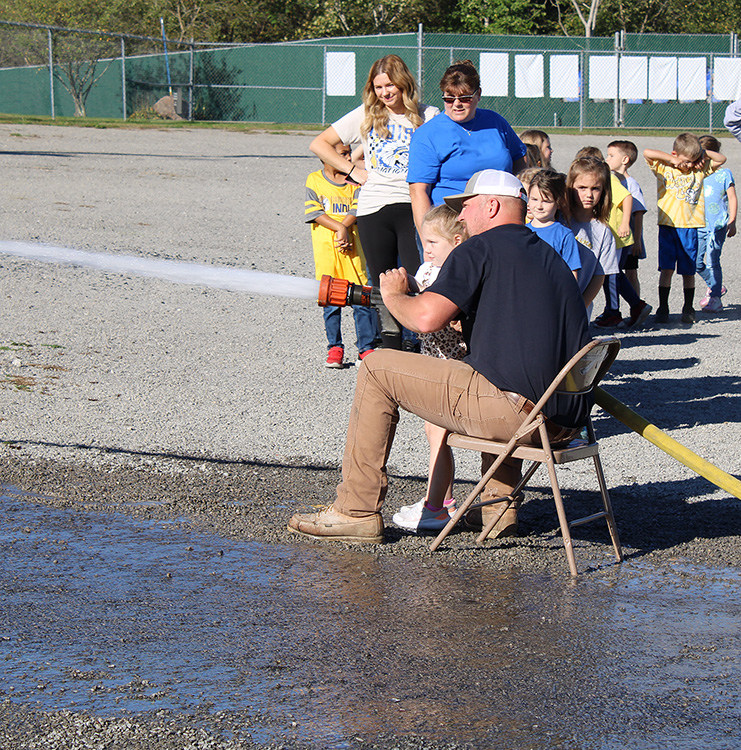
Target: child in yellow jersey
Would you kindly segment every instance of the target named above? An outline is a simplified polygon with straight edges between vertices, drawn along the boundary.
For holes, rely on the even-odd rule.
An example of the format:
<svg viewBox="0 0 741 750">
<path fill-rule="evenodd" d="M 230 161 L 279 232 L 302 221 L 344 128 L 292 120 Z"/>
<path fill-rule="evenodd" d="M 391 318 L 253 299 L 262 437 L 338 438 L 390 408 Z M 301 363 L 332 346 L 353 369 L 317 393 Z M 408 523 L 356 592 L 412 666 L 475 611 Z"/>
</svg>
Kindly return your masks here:
<svg viewBox="0 0 741 750">
<path fill-rule="evenodd" d="M 366 264 L 355 228 L 358 186 L 345 181 L 346 174 L 323 162 L 323 169 L 310 174 L 306 180 L 305 222 L 310 223 L 316 275 L 317 280 L 326 275 L 363 285 L 367 284 Z M 344 348 L 341 332 L 341 307 L 327 305 L 324 309 L 324 321 L 328 344 L 326 367 L 341 369 L 344 365 Z M 353 306 L 358 352 L 361 360 L 373 350 L 376 333 L 376 313 L 372 308 Z M 348 161 L 348 172 L 351 167 L 349 146 L 338 144 L 334 149 Z"/>
<path fill-rule="evenodd" d="M 716 152 L 703 149 L 697 137 L 690 133 L 682 133 L 675 139 L 672 152 L 668 153 L 654 149 L 644 149 L 644 158 L 657 179 L 657 192 L 659 235 L 659 304 L 655 318 L 656 323 L 669 323 L 669 295 L 672 276 L 675 270 L 683 277 L 684 297 L 681 321 L 686 324 L 695 323 L 695 311 L 693 306 L 698 239 L 698 229 L 705 226 L 703 183 L 705 177 L 716 170 L 725 163 L 726 157 Z"/>
</svg>

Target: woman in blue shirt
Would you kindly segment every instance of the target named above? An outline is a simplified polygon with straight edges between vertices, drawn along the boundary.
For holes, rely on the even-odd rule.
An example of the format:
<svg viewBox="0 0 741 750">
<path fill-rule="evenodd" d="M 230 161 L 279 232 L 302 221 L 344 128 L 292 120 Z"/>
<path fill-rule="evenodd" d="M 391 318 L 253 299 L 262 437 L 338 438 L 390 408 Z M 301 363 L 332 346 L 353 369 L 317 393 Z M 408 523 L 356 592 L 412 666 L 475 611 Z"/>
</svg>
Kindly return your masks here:
<svg viewBox="0 0 741 750">
<path fill-rule="evenodd" d="M 409 155 L 408 181 L 415 223 L 418 231 L 424 216 L 431 206 L 442 204 L 445 196 L 463 192 L 467 181 L 478 170 L 495 169 L 515 174 L 526 166 L 526 148 L 507 121 L 493 110 L 476 109 L 481 97 L 480 78 L 472 61 L 467 60 L 451 65 L 442 77 L 440 88 L 443 93 L 444 113 L 419 127 L 412 136 Z"/>
</svg>

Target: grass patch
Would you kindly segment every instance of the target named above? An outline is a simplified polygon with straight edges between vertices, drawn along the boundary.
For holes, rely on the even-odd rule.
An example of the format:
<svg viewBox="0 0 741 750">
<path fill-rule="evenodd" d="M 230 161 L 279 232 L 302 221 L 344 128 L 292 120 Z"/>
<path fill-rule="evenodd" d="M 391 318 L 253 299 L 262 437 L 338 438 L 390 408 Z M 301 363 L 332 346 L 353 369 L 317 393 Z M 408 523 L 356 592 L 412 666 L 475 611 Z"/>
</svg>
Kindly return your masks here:
<svg viewBox="0 0 741 750">
<path fill-rule="evenodd" d="M 319 132 L 325 128 L 321 125 L 316 123 L 298 124 L 294 123 L 244 122 L 178 121 L 165 120 L 160 118 L 153 119 L 147 111 L 137 113 L 126 121 L 112 118 L 92 118 L 56 117 L 6 114 L 0 114 L 0 124 L 21 124 L 50 125 L 66 127 L 136 129 L 214 129 L 247 133 L 251 132 L 277 134 L 285 134 L 311 132 Z"/>
<path fill-rule="evenodd" d="M 16 351 L 27 348 L 31 348 L 31 344 L 23 342 L 12 342 L 8 345 L 0 345 L 0 351 Z"/>
</svg>

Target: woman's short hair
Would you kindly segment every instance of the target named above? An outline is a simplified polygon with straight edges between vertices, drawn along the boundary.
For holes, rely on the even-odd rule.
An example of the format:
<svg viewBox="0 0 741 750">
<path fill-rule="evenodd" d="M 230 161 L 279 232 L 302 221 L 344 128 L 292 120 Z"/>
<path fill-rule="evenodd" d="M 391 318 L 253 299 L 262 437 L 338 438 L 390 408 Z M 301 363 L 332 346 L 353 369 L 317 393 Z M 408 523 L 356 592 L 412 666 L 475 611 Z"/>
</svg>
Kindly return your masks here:
<svg viewBox="0 0 741 750">
<path fill-rule="evenodd" d="M 471 93 L 477 92 L 480 88 L 480 79 L 476 68 L 471 60 L 464 60 L 462 61 L 457 61 L 447 68 L 440 82 L 440 88 L 443 93 L 450 91 L 460 91 L 467 88 Z"/>
<path fill-rule="evenodd" d="M 371 67 L 363 92 L 363 102 L 365 106 L 365 117 L 361 127 L 361 133 L 365 137 L 373 127 L 384 138 L 391 136 L 388 127 L 388 113 L 385 106 L 375 93 L 374 80 L 378 75 L 386 74 L 391 82 L 400 90 L 405 108 L 405 114 L 415 128 L 419 127 L 423 121 L 419 111 L 419 95 L 416 81 L 406 64 L 398 55 L 390 54 L 375 61 Z"/>
</svg>

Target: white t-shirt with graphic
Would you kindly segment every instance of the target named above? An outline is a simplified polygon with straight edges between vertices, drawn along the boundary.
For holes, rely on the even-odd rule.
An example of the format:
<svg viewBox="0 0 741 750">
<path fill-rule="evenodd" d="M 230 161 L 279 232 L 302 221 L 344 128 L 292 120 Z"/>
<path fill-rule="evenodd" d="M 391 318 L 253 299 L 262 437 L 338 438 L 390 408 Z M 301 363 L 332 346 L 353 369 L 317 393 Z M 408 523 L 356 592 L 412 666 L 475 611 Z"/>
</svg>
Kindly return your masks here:
<svg viewBox="0 0 741 750">
<path fill-rule="evenodd" d="M 357 216 L 372 214 L 387 205 L 411 202 L 408 185 L 406 180 L 408 168 L 409 146 L 414 127 L 405 115 L 399 115 L 389 112 L 389 138 L 383 138 L 372 128 L 366 139 L 361 137 L 360 128 L 364 118 L 364 104 L 345 115 L 332 125 L 343 143 L 354 146 L 362 143 L 368 179 L 361 189 L 358 203 Z M 420 113 L 424 123 L 440 113 L 437 107 L 421 104 Z"/>
</svg>

